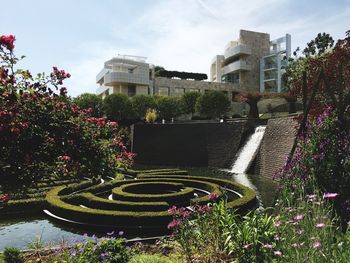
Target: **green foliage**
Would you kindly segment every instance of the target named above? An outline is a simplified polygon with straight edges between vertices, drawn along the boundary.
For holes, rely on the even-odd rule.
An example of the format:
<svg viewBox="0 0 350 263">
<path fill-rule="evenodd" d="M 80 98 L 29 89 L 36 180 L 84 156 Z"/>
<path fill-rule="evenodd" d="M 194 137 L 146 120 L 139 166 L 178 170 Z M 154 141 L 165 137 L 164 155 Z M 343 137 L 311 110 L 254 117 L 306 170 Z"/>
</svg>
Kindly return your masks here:
<svg viewBox="0 0 350 263">
<path fill-rule="evenodd" d="M 315 55 L 320 55 L 324 53 L 328 50 L 332 48 L 334 44 L 334 41 L 330 34 L 326 34 L 325 32 L 323 33 L 318 33 L 317 37 L 313 40 L 307 43 L 307 47 L 303 50 L 303 54 L 307 57 Z"/>
<path fill-rule="evenodd" d="M 223 92 L 219 91 L 209 91 L 198 98 L 197 102 L 195 107 L 197 112 L 199 112 L 201 116 L 204 116 L 212 118 L 216 118 L 224 115 L 230 110 L 231 104 L 230 100 L 229 99 Z"/>
<path fill-rule="evenodd" d="M 200 92 L 192 91 L 188 92 L 186 92 L 182 97 L 182 101 L 184 113 L 191 113 L 192 117 L 195 112 L 195 107 L 197 100 L 201 95 Z"/>
<path fill-rule="evenodd" d="M 132 107 L 133 111 L 139 119 L 144 119 L 146 115 L 146 112 L 150 109 L 155 109 L 156 107 L 156 102 L 154 96 L 150 95 L 136 95 L 131 98 Z"/>
<path fill-rule="evenodd" d="M 95 94 L 88 93 L 84 93 L 80 95 L 73 99 L 73 102 L 78 105 L 81 109 L 85 109 L 90 111 L 92 117 L 102 117 L 103 114 L 102 109 L 102 98 L 99 96 Z"/>
<path fill-rule="evenodd" d="M 95 262 L 118 263 L 123 263 L 128 262 L 132 255 L 131 251 L 126 247 L 123 239 L 107 238 L 99 238 L 87 239 L 87 238 L 81 242 L 76 242 L 62 255 L 62 259 L 69 263 L 88 263 Z"/>
<path fill-rule="evenodd" d="M 160 77 L 173 78 L 173 77 L 183 79 L 192 79 L 200 81 L 200 80 L 204 80 L 208 78 L 206 74 L 200 73 L 187 72 L 171 71 L 166 70 L 162 67 L 156 66 L 155 69 L 155 73 L 156 77 Z"/>
<path fill-rule="evenodd" d="M 6 247 L 3 252 L 3 255 L 4 263 L 18 263 L 23 262 L 23 258 L 22 254 L 20 250 L 14 247 Z"/>
<path fill-rule="evenodd" d="M 166 256 L 155 254 L 137 254 L 139 255 L 134 255 L 129 262 L 132 263 L 181 263 L 182 261 L 180 259 L 172 257 L 172 258 Z"/>
<path fill-rule="evenodd" d="M 182 111 L 182 106 L 181 99 L 177 97 L 160 96 L 156 98 L 157 104 L 157 110 L 159 118 L 162 119 L 169 120 L 178 116 L 181 115 Z"/>
<path fill-rule="evenodd" d="M 127 95 L 123 94 L 109 94 L 103 101 L 103 108 L 105 112 L 108 119 L 116 121 L 125 121 L 131 118 L 133 115 L 131 102 Z"/>
</svg>

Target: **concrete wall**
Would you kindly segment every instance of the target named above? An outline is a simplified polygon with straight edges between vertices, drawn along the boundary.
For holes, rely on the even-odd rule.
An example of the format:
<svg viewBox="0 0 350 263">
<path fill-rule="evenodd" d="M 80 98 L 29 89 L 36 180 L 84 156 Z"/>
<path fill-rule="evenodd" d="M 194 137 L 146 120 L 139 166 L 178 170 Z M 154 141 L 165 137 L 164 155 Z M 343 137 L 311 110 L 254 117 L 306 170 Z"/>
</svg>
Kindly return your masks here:
<svg viewBox="0 0 350 263">
<path fill-rule="evenodd" d="M 289 155 L 293 145 L 295 139 L 297 123 L 292 116 L 288 118 L 281 118 L 271 119 L 268 121 L 263 140 L 261 144 L 259 153 L 256 160 L 256 166 L 257 172 L 260 176 L 271 177 L 283 167 Z"/>
<path fill-rule="evenodd" d="M 244 121 L 232 123 L 202 123 L 180 124 L 146 124 L 134 125 L 132 128 L 132 151 L 137 154 L 135 161 L 140 164 L 157 165 L 171 165 L 175 166 L 179 165 L 190 166 L 210 166 L 227 168 L 231 165 L 235 155 L 239 147 L 243 133 L 247 128 L 247 123 Z"/>
</svg>

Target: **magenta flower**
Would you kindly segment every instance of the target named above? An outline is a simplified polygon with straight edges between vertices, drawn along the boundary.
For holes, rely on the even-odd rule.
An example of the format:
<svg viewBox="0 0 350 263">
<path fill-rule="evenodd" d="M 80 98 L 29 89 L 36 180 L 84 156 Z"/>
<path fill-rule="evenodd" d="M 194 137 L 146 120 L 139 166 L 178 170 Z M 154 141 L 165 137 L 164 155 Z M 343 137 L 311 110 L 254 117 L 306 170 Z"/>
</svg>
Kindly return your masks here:
<svg viewBox="0 0 350 263">
<path fill-rule="evenodd" d="M 181 220 L 177 219 L 172 220 L 170 223 L 169 223 L 167 227 L 168 229 L 172 229 L 177 227 L 181 225 L 182 221 L 181 223 Z"/>
<path fill-rule="evenodd" d="M 325 224 L 323 223 L 318 223 L 317 225 L 316 223 L 316 228 L 321 228 L 325 227 Z"/>
<path fill-rule="evenodd" d="M 335 198 L 340 194 L 336 193 L 325 193 L 323 196 L 324 199 L 331 199 Z"/>
<path fill-rule="evenodd" d="M 177 210 L 177 207 L 176 206 L 172 206 L 169 210 L 168 208 L 168 213 L 172 215 L 176 214 Z"/>
<path fill-rule="evenodd" d="M 249 250 L 252 246 L 252 244 L 247 244 L 243 246 L 244 249 Z"/>
<path fill-rule="evenodd" d="M 321 243 L 319 242 L 314 242 L 313 245 L 314 249 L 315 248 L 321 247 Z"/>
<path fill-rule="evenodd" d="M 212 193 L 208 195 L 209 199 L 209 200 L 213 200 L 213 201 L 219 198 L 219 194 L 216 193 Z"/>
</svg>

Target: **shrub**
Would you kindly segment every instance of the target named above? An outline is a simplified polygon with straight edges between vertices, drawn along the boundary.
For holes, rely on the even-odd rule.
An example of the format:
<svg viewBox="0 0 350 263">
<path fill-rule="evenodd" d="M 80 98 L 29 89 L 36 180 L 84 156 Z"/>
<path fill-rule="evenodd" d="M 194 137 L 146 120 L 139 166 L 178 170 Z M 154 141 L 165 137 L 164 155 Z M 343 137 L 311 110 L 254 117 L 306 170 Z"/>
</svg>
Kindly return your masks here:
<svg viewBox="0 0 350 263">
<path fill-rule="evenodd" d="M 193 91 L 187 92 L 180 98 L 182 99 L 183 109 L 184 113 L 191 113 L 191 115 L 192 117 L 195 112 L 195 106 L 198 99 L 201 95 L 200 92 Z"/>
<path fill-rule="evenodd" d="M 113 175 L 118 166 L 125 166 L 132 160 L 132 156 L 128 154 L 122 140 L 117 123 L 111 122 L 104 118 L 92 118 L 88 110 L 83 110 L 69 100 L 66 95 L 67 91 L 62 85 L 64 80 L 70 77 L 69 73 L 54 67 L 52 73 L 48 75 L 42 74 L 33 77 L 28 70 L 20 70 L 12 71 L 14 64 L 18 65 L 19 60 L 13 52 L 13 38 L 12 42 L 1 37 L 0 46 L 0 144 L 0 178 L 2 187 L 9 189 L 28 186 L 41 180 L 64 176 L 82 176 L 91 177 L 99 175 Z M 54 93 L 59 89 L 59 94 Z"/>
<path fill-rule="evenodd" d="M 148 95 L 136 95 L 131 98 L 131 101 L 132 107 L 134 114 L 135 112 L 136 117 L 140 119 L 144 119 L 147 113 L 148 111 L 149 113 L 149 109 L 154 109 L 156 106 L 156 102 L 154 96 Z M 154 122 L 155 120 L 154 118 L 154 121 L 149 121 L 145 120 L 148 122 Z"/>
<path fill-rule="evenodd" d="M 198 98 L 197 102 L 195 107 L 197 112 L 199 112 L 201 116 L 209 117 L 212 118 L 216 118 L 225 115 L 230 109 L 231 103 L 228 97 L 223 92 L 219 91 L 209 91 Z"/>
<path fill-rule="evenodd" d="M 18 263 L 23 262 L 23 259 L 21 251 L 17 248 L 13 247 L 6 247 L 4 250 L 3 254 L 3 258 L 5 263 Z"/>
<path fill-rule="evenodd" d="M 95 94 L 88 93 L 84 93 L 74 98 L 73 102 L 79 106 L 82 109 L 88 110 L 91 114 L 91 116 L 96 117 L 102 117 L 103 113 L 102 108 L 102 98 L 99 96 Z"/>
<path fill-rule="evenodd" d="M 129 119 L 133 117 L 132 106 L 131 102 L 127 95 L 123 94 L 109 94 L 103 101 L 103 108 L 106 114 L 107 118 L 111 120 L 124 122 Z"/>
<path fill-rule="evenodd" d="M 157 111 L 160 119 L 162 119 L 169 120 L 178 116 L 182 113 L 182 107 L 180 98 L 176 97 L 172 97 L 158 96 L 156 102 L 157 100 Z"/>
<path fill-rule="evenodd" d="M 91 240 L 86 237 L 81 241 L 75 241 L 71 247 L 62 255 L 62 259 L 69 263 L 86 263 L 95 262 L 118 263 L 123 263 L 128 262 L 132 254 L 130 250 L 126 247 L 123 239 L 119 238 L 109 237 L 101 238 L 97 238 L 94 236 Z"/>
</svg>

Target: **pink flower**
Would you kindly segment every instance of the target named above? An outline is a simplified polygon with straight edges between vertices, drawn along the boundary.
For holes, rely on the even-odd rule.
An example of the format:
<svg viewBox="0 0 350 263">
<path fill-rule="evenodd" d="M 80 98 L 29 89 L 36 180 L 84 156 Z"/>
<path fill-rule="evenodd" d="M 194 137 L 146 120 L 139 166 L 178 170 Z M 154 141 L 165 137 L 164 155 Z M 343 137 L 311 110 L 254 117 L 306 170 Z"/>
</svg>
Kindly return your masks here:
<svg viewBox="0 0 350 263">
<path fill-rule="evenodd" d="M 300 221 L 303 220 L 304 216 L 305 215 L 298 215 L 294 217 L 294 220 Z"/>
<path fill-rule="evenodd" d="M 178 219 L 175 219 L 173 220 L 169 223 L 167 227 L 168 229 L 172 229 L 177 227 L 181 225 L 182 221 Z"/>
<path fill-rule="evenodd" d="M 59 159 L 65 161 L 70 161 L 71 159 L 71 157 L 66 155 L 62 156 L 59 156 Z"/>
<path fill-rule="evenodd" d="M 252 246 L 252 244 L 247 244 L 243 246 L 244 249 L 249 250 Z"/>
<path fill-rule="evenodd" d="M 278 251 L 274 251 L 274 255 L 278 257 L 281 257 L 282 256 L 282 252 L 277 250 Z"/>
<path fill-rule="evenodd" d="M 2 45 L 6 47 L 8 50 L 12 51 L 14 48 L 14 41 L 16 40 L 15 37 L 16 36 L 10 35 L 7 36 L 3 35 L 1 36 L 0 37 L 0 46 Z"/>
<path fill-rule="evenodd" d="M 263 247 L 264 248 L 272 249 L 274 247 L 270 244 L 264 244 Z"/>
<path fill-rule="evenodd" d="M 118 123 L 116 122 L 112 122 L 114 121 L 107 123 L 112 127 L 117 127 L 118 125 Z"/>
<path fill-rule="evenodd" d="M 340 194 L 336 193 L 325 193 L 323 196 L 324 199 L 332 199 L 338 196 Z"/>
<path fill-rule="evenodd" d="M 316 223 L 316 228 L 321 228 L 325 227 L 325 224 L 323 223 L 318 223 L 317 225 Z"/>
<path fill-rule="evenodd" d="M 219 194 L 215 193 L 212 193 L 208 195 L 209 200 L 213 200 L 213 201 L 219 198 Z"/>
<path fill-rule="evenodd" d="M 9 194 L 0 194 L 0 202 L 7 203 L 10 199 L 10 198 Z"/>
<path fill-rule="evenodd" d="M 296 230 L 295 233 L 299 235 L 303 234 L 304 232 L 304 230 Z"/>
<path fill-rule="evenodd" d="M 314 194 L 310 195 L 307 195 L 309 201 L 314 201 L 316 199 L 316 195 Z"/>
<path fill-rule="evenodd" d="M 282 225 L 282 222 L 280 221 L 278 221 L 273 224 L 275 225 L 273 226 L 278 227 Z"/>
<path fill-rule="evenodd" d="M 314 242 L 313 245 L 314 249 L 315 248 L 321 247 L 321 243 L 319 242 Z"/>
<path fill-rule="evenodd" d="M 172 215 L 176 214 L 177 210 L 177 207 L 176 206 L 172 206 L 169 210 L 168 208 L 168 213 Z"/>
</svg>

